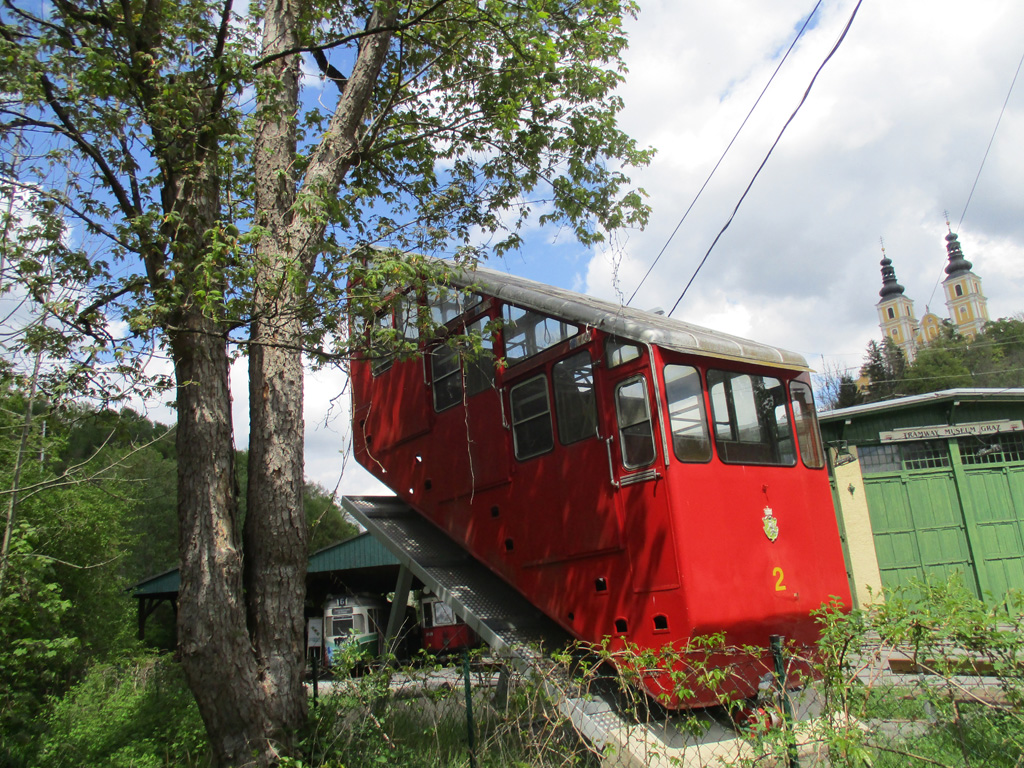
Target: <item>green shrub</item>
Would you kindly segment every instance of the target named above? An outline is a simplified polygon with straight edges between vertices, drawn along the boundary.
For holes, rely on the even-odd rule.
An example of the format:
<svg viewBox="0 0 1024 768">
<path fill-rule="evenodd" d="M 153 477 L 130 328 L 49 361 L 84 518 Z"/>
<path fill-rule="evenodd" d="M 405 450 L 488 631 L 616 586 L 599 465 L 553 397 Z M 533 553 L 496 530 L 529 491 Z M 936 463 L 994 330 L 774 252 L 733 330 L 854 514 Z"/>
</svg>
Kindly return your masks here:
<svg viewBox="0 0 1024 768">
<path fill-rule="evenodd" d="M 79 768 L 95 766 L 106 768 L 158 768 L 162 766 L 197 766 L 206 764 L 206 741 L 204 728 L 193 698 L 186 685 L 179 666 L 166 656 L 147 656 L 125 660 L 121 663 L 97 665 L 55 705 L 48 721 L 48 732 L 39 754 L 39 764 L 48 768 Z"/>
</svg>

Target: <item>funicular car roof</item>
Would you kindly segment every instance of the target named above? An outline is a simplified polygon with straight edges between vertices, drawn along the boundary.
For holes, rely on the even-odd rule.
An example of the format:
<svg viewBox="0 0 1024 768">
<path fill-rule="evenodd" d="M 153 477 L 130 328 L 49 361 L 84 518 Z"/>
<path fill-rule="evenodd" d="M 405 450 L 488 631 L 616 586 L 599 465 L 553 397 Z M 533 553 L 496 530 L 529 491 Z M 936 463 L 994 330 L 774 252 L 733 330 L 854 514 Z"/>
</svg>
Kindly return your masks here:
<svg viewBox="0 0 1024 768">
<path fill-rule="evenodd" d="M 461 288 L 475 289 L 504 301 L 603 331 L 618 337 L 649 344 L 673 351 L 725 359 L 766 364 L 804 371 L 809 370 L 806 359 L 800 354 L 716 331 L 651 312 L 639 310 L 480 266 L 465 268 L 450 264 L 452 282 Z"/>
</svg>

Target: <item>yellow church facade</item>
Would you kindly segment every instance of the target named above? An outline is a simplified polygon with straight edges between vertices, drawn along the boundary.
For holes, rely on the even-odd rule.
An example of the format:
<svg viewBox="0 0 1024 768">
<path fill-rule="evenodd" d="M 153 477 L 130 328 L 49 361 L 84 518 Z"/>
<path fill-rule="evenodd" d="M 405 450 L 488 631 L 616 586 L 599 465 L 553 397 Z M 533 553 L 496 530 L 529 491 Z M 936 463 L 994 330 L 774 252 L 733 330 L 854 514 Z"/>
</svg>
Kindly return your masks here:
<svg viewBox="0 0 1024 768">
<path fill-rule="evenodd" d="M 880 299 L 876 306 L 883 335 L 893 341 L 904 353 L 908 361 L 913 361 L 919 349 L 938 338 L 941 332 L 943 320 L 928 310 L 920 320 L 915 317 L 913 301 L 904 295 L 905 288 L 897 281 L 892 263 L 883 251 L 883 258 L 881 262 L 882 288 L 879 293 Z M 989 319 L 986 299 L 982 292 L 982 281 L 972 270 L 973 266 L 963 255 L 957 235 L 950 231 L 946 237 L 947 263 L 945 270 L 946 277 L 942 283 L 949 320 L 962 335 L 971 339 L 980 332 Z"/>
</svg>

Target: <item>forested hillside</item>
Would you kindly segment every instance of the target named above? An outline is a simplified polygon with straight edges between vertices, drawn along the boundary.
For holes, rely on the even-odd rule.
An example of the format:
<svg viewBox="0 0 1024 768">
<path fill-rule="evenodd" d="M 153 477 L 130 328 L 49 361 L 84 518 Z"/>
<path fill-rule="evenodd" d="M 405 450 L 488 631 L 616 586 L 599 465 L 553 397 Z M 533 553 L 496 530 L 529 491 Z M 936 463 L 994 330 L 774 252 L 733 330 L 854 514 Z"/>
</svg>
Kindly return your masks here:
<svg viewBox="0 0 1024 768">
<path fill-rule="evenodd" d="M 193 705 L 175 670 L 154 659 L 136 640 L 136 607 L 129 588 L 143 578 L 178 566 L 176 478 L 177 468 L 172 427 L 157 424 L 127 408 L 117 411 L 83 407 L 53 408 L 38 397 L 29 399 L 23 382 L 4 374 L 0 383 L 0 466 L 5 516 L 3 557 L 0 561 L 0 743 L 0 765 L 30 765 L 48 751 L 52 732 L 85 695 L 106 707 L 118 699 L 110 685 L 136 689 L 134 674 L 168 676 L 163 691 L 172 698 L 157 707 L 176 705 L 191 713 Z M 305 501 L 311 550 L 350 537 L 356 531 L 325 490 L 307 483 Z M 171 648 L 173 620 L 153 633 L 156 644 Z M 241 456 L 238 486 L 244 499 L 246 461 Z M 202 744 L 202 727 L 195 715 L 195 736 Z M 109 738 L 124 736 L 112 727 Z M 97 728 L 104 715 L 97 711 Z"/>
</svg>

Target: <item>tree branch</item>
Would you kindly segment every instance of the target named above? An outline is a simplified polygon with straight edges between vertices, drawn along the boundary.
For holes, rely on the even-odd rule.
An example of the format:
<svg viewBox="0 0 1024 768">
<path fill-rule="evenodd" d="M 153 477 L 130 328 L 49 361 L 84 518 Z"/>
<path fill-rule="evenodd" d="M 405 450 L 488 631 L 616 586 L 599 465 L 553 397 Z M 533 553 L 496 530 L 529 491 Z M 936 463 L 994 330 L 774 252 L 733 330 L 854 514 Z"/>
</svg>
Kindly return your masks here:
<svg viewBox="0 0 1024 768">
<path fill-rule="evenodd" d="M 343 91 L 348 81 L 348 79 L 328 61 L 322 49 L 312 49 L 311 52 L 323 75 L 329 80 L 336 83 L 340 91 Z"/>
<path fill-rule="evenodd" d="M 360 32 L 350 34 L 336 40 L 316 46 L 301 46 L 279 51 L 264 57 L 254 64 L 254 69 L 259 69 L 276 60 L 295 54 L 321 52 L 335 48 L 363 38 L 369 37 L 382 33 L 394 34 L 410 28 L 421 22 L 451 0 L 438 0 L 418 15 L 400 24 L 390 23 L 374 25 Z"/>
</svg>

